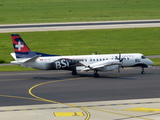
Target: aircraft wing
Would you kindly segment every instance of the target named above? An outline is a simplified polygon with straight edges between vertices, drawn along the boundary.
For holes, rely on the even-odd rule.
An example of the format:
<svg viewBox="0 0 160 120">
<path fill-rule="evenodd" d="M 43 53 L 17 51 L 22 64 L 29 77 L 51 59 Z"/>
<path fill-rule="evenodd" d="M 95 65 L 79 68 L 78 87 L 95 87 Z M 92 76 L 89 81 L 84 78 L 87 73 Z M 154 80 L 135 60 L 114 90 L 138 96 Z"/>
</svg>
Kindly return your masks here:
<svg viewBox="0 0 160 120">
<path fill-rule="evenodd" d="M 89 66 L 85 66 L 87 67 L 81 70 L 82 71 L 86 71 L 93 70 L 97 70 L 101 68 L 104 68 L 108 66 L 116 65 L 120 65 L 123 63 L 118 61 L 120 60 L 110 60 L 108 61 L 101 61 L 97 63 L 90 64 Z"/>
<path fill-rule="evenodd" d="M 91 68 L 93 69 L 104 68 L 106 65 L 98 65 L 100 66 L 95 66 Z"/>
</svg>

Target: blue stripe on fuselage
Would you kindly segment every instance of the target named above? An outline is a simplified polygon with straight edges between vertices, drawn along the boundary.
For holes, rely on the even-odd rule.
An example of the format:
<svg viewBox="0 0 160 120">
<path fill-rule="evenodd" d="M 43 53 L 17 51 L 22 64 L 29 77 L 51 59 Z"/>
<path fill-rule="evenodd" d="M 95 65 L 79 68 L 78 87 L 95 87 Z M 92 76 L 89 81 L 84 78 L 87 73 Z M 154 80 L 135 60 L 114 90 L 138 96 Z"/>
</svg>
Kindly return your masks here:
<svg viewBox="0 0 160 120">
<path fill-rule="evenodd" d="M 15 52 L 16 54 L 16 58 L 31 58 L 37 55 L 40 55 L 42 57 L 46 57 L 57 56 L 61 56 L 59 55 L 54 55 L 42 53 L 30 51 L 28 52 L 22 52 L 24 53 L 20 52 Z"/>
</svg>

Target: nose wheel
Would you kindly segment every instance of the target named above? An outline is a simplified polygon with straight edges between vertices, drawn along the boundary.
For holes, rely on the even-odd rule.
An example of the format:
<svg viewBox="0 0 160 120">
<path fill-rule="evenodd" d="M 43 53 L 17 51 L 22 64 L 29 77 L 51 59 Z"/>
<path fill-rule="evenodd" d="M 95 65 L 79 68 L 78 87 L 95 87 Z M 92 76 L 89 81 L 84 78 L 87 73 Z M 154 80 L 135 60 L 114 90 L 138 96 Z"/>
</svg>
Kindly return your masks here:
<svg viewBox="0 0 160 120">
<path fill-rule="evenodd" d="M 144 67 L 142 67 L 142 69 L 141 74 L 145 74 Z"/>
</svg>

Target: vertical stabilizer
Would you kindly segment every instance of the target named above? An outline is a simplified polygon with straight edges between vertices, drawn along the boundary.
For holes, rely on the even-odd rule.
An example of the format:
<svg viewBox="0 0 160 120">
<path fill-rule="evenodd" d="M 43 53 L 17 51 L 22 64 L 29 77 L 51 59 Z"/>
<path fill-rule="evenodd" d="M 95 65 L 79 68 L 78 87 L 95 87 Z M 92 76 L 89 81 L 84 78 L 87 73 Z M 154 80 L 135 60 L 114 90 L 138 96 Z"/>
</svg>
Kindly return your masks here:
<svg viewBox="0 0 160 120">
<path fill-rule="evenodd" d="M 11 37 L 12 37 L 12 41 L 13 45 L 16 58 L 30 58 L 36 56 L 36 52 L 30 51 L 29 47 L 28 47 L 21 37 L 17 34 L 12 34 Z"/>
<path fill-rule="evenodd" d="M 11 34 L 12 40 L 13 45 L 15 54 L 14 56 L 14 60 L 16 56 L 16 59 L 26 58 L 30 58 L 34 57 L 38 55 L 42 57 L 55 56 L 60 56 L 58 55 L 54 55 L 42 53 L 31 51 L 27 45 L 23 40 L 18 34 Z"/>
<path fill-rule="evenodd" d="M 19 52 L 24 53 L 25 52 L 29 52 L 30 50 L 23 40 L 22 39 L 18 34 L 12 34 L 11 37 L 12 35 L 12 39 L 14 50 L 15 52 Z"/>
</svg>

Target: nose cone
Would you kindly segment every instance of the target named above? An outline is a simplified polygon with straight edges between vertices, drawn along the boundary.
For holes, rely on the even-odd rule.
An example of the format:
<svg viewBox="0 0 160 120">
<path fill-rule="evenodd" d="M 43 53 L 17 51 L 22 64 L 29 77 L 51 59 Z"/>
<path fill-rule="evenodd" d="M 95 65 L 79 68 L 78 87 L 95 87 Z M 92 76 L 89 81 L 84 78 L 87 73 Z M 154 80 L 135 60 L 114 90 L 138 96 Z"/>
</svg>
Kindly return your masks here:
<svg viewBox="0 0 160 120">
<path fill-rule="evenodd" d="M 147 65 L 148 67 L 152 67 L 153 63 L 154 65 L 153 61 L 152 61 L 149 59 L 147 59 Z"/>
</svg>

